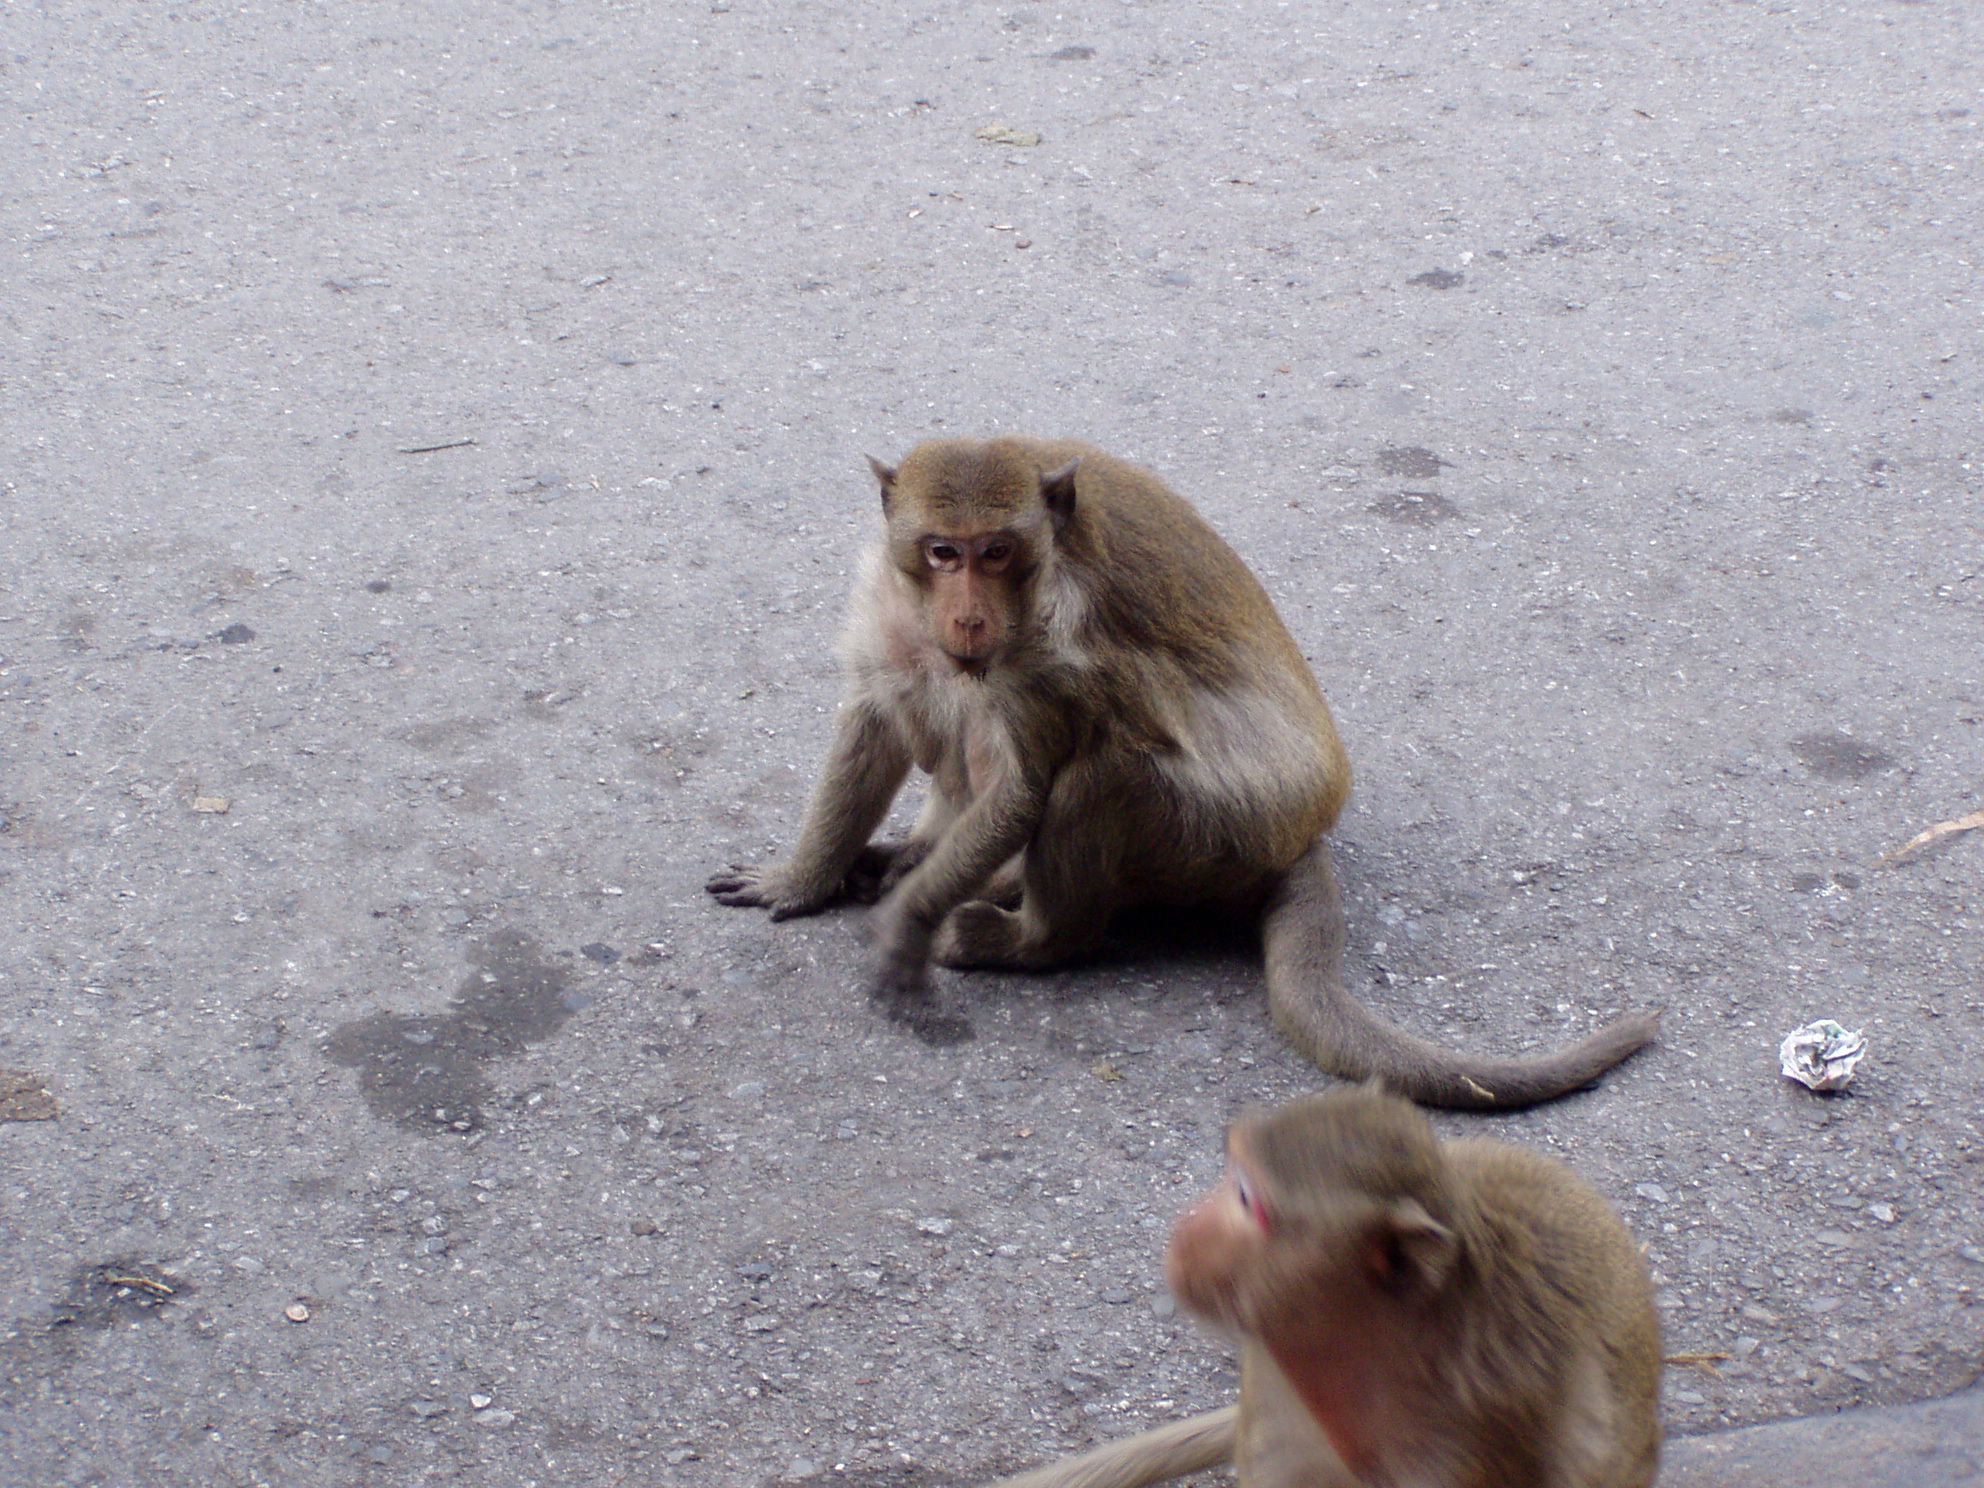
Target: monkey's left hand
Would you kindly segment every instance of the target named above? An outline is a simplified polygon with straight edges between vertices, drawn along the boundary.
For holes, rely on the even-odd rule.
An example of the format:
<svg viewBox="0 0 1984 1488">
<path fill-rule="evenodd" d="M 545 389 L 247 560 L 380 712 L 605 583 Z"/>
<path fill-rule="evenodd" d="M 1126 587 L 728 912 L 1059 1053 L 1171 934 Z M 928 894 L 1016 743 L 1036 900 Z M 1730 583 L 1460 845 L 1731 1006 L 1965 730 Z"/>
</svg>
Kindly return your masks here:
<svg viewBox="0 0 1984 1488">
<path fill-rule="evenodd" d="M 758 868 L 741 865 L 732 866 L 711 876 L 705 889 L 723 904 L 738 907 L 765 907 L 774 921 L 816 913 L 827 906 L 836 896 L 830 888 L 826 893 L 793 884 L 787 872 L 780 868 Z"/>
</svg>

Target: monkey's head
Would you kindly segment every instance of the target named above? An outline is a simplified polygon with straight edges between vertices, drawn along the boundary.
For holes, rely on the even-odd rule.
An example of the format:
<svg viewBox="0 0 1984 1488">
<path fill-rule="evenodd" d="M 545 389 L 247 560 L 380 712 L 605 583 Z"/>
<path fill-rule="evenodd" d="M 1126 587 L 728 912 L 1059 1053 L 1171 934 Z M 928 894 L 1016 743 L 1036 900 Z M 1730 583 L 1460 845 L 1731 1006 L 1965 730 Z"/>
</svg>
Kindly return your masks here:
<svg viewBox="0 0 1984 1488">
<path fill-rule="evenodd" d="M 895 468 L 869 457 L 871 467 L 880 484 L 891 560 L 919 591 L 930 640 L 962 671 L 981 677 L 1026 630 L 1032 617 L 1035 580 L 1052 558 L 1055 539 L 1074 512 L 1077 460 L 1045 472 L 1018 447 L 1001 441 L 948 440 L 920 444 Z"/>
<path fill-rule="evenodd" d="M 1343 1327 L 1359 1330 L 1421 1307 L 1438 1295 L 1459 1255 L 1448 1170 L 1432 1130 L 1415 1106 L 1370 1087 L 1333 1091 L 1240 1119 L 1229 1132 L 1226 1180 L 1177 1224 L 1166 1256 L 1167 1279 L 1176 1298 L 1195 1314 L 1228 1331 L 1255 1336 L 1270 1347 Z"/>
</svg>

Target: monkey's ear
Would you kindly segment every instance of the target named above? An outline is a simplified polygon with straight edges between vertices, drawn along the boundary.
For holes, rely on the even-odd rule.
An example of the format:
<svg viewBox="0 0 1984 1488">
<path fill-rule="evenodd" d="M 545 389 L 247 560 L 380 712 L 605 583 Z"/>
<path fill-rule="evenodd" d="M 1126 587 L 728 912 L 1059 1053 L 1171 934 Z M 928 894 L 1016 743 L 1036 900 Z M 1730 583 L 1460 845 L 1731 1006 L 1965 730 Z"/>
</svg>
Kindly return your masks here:
<svg viewBox="0 0 1984 1488">
<path fill-rule="evenodd" d="M 1373 1223 L 1367 1235 L 1366 1264 L 1376 1284 L 1390 1295 L 1402 1297 L 1433 1291 L 1444 1281 L 1458 1255 L 1458 1241 L 1453 1231 L 1432 1218 L 1416 1200 L 1406 1199 L 1396 1202 Z"/>
<path fill-rule="evenodd" d="M 1075 479 L 1081 462 L 1078 456 L 1064 465 L 1041 476 L 1041 495 L 1057 531 L 1064 526 L 1074 512 L 1076 489 Z"/>
<path fill-rule="evenodd" d="M 886 510 L 892 496 L 897 476 L 897 468 L 885 464 L 871 455 L 866 457 L 871 469 L 879 483 L 883 503 Z"/>
</svg>

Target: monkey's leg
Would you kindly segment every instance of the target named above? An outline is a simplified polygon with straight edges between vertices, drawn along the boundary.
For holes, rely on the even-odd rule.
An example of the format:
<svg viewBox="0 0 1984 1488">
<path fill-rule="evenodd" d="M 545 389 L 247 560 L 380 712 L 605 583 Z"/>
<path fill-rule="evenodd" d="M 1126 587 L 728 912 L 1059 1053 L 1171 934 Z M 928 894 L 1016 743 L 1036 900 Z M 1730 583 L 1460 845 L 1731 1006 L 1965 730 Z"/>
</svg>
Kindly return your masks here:
<svg viewBox="0 0 1984 1488">
<path fill-rule="evenodd" d="M 982 896 L 959 906 L 946 919 L 933 946 L 934 958 L 946 966 L 1038 970 L 1082 956 L 1098 944 L 1120 899 L 1125 846 L 1125 819 L 1118 802 L 1108 799 L 1109 776 L 1099 766 L 1084 764 L 1058 775 L 1041 823 L 1026 848 L 1020 870 L 1021 897 L 1016 911 L 997 904 L 1004 873 L 982 888 Z"/>
<path fill-rule="evenodd" d="M 712 876 L 707 890 L 726 905 L 767 907 L 773 920 L 816 912 L 838 898 L 912 765 L 910 748 L 892 714 L 870 703 L 856 700 L 843 708 L 832 745 L 808 809 L 798 844 L 789 862 L 769 868 L 738 866 Z"/>
<path fill-rule="evenodd" d="M 843 883 L 844 896 L 855 903 L 878 903 L 926 859 L 972 799 L 969 782 L 963 763 L 954 754 L 941 757 L 932 769 L 931 785 L 909 834 L 901 841 L 871 842 L 861 851 Z"/>
<path fill-rule="evenodd" d="M 995 785 L 974 799 L 920 866 L 905 878 L 876 912 L 875 925 L 881 952 L 873 989 L 884 997 L 920 993 L 926 988 L 933 940 L 948 915 L 972 895 L 982 890 L 1000 869 L 1033 840 L 1049 798 L 1051 782 L 1039 772 L 1015 767 L 1000 777 Z"/>
</svg>

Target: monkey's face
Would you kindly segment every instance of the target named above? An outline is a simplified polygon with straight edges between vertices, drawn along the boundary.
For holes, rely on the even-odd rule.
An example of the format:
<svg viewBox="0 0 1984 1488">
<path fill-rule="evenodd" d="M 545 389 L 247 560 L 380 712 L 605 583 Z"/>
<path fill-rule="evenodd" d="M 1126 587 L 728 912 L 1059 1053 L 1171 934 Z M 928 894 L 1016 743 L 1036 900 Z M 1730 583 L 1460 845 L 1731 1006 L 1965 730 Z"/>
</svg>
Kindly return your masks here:
<svg viewBox="0 0 1984 1488">
<path fill-rule="evenodd" d="M 923 593 L 925 614 L 932 642 L 962 671 L 981 676 L 1010 642 L 1018 626 L 1022 596 L 1021 581 L 1029 566 L 1024 538 L 1009 529 L 982 532 L 925 532 L 898 547 L 898 563 Z"/>
<path fill-rule="evenodd" d="M 1242 1122 L 1229 1136 L 1226 1180 L 1178 1223 L 1166 1255 L 1167 1283 L 1186 1309 L 1228 1332 L 1252 1335 L 1271 1346 L 1339 1331 L 1357 1336 L 1424 1306 L 1438 1291 L 1454 1259 L 1455 1237 L 1414 1199 L 1365 1192 L 1305 1175 L 1291 1187 L 1288 1176 L 1273 1173 L 1253 1147 L 1249 1123 Z"/>
<path fill-rule="evenodd" d="M 1180 1303 L 1206 1321 L 1229 1331 L 1245 1331 L 1241 1298 L 1247 1281 L 1258 1273 L 1266 1261 L 1272 1240 L 1269 1195 L 1263 1190 L 1240 1131 L 1229 1136 L 1229 1165 L 1225 1180 L 1177 1223 L 1167 1250 L 1165 1264 L 1167 1285 Z"/>
</svg>

